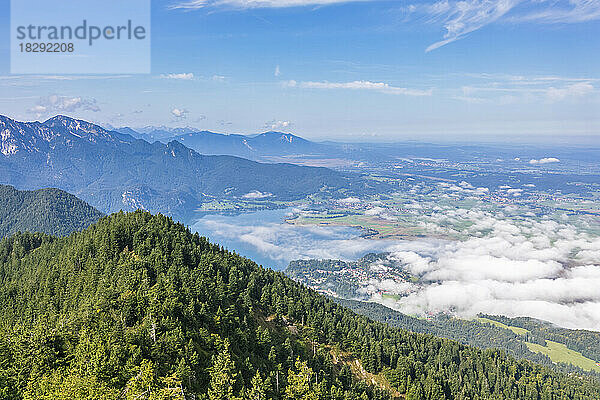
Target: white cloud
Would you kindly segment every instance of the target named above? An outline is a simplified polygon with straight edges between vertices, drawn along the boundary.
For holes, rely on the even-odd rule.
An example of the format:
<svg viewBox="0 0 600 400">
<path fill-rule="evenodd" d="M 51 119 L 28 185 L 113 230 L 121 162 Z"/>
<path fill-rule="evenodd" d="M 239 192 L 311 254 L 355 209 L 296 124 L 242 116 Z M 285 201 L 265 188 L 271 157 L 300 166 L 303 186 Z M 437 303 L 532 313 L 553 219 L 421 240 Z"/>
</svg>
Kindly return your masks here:
<svg viewBox="0 0 600 400">
<path fill-rule="evenodd" d="M 526 282 L 535 278 L 551 277 L 562 271 L 562 267 L 557 261 L 521 260 L 516 260 L 505 257 L 492 256 L 488 254 L 465 254 L 462 258 L 453 257 L 443 258 L 438 261 L 435 270 L 426 275 L 426 279 L 433 281 L 476 281 L 489 280 L 511 282 Z"/>
<path fill-rule="evenodd" d="M 338 200 L 338 203 L 343 204 L 350 205 L 354 205 L 362 203 L 360 202 L 362 201 L 358 198 L 354 197 L 349 197 L 345 198 Z"/>
<path fill-rule="evenodd" d="M 428 13 L 434 17 L 442 20 L 445 30 L 444 39 L 433 44 L 427 47 L 426 50 L 428 52 L 455 41 L 474 31 L 499 19 L 503 16 L 519 3 L 520 0 L 465 0 L 453 2 L 446 0 L 442 0 L 428 7 Z"/>
<path fill-rule="evenodd" d="M 588 96 L 596 92 L 596 88 L 592 82 L 598 82 L 598 78 L 578 78 L 551 76 L 531 77 L 495 74 L 470 74 L 469 77 L 480 81 L 478 85 L 463 86 L 459 95 L 453 97 L 457 99 L 473 103 L 482 103 L 495 100 L 503 104 L 519 102 L 539 103 L 543 101 L 552 103 L 567 100 L 574 100 Z"/>
<path fill-rule="evenodd" d="M 546 1 L 540 1 L 540 3 L 551 4 L 544 9 L 535 11 L 513 18 L 517 22 L 526 22 L 555 23 L 577 23 L 590 21 L 600 19 L 600 2 L 593 0 L 570 0 L 566 1 L 560 1 L 553 3 Z"/>
<path fill-rule="evenodd" d="M 182 119 L 186 118 L 189 113 L 189 111 L 185 109 L 181 108 L 174 108 L 170 111 L 173 117 Z"/>
<path fill-rule="evenodd" d="M 38 114 L 42 114 L 47 112 L 47 107 L 42 105 L 40 105 L 38 104 L 30 109 L 29 111 Z"/>
<path fill-rule="evenodd" d="M 369 0 L 193 0 L 176 3 L 168 7 L 171 9 L 181 9 L 188 10 L 199 9 L 207 7 L 229 7 L 242 9 L 263 8 L 278 8 L 295 7 L 308 6 L 329 5 L 361 1 L 371 1 Z"/>
<path fill-rule="evenodd" d="M 531 159 L 529 162 L 529 164 L 536 165 L 540 164 L 557 163 L 561 161 L 557 158 L 551 157 L 547 157 L 549 158 L 535 159 Z"/>
<path fill-rule="evenodd" d="M 512 188 L 507 190 L 507 194 L 515 196 L 520 196 L 522 194 L 523 190 L 524 189 L 520 189 Z"/>
<path fill-rule="evenodd" d="M 294 80 L 290 80 L 283 83 L 285 87 L 297 87 L 309 89 L 325 89 L 334 90 L 338 89 L 357 90 L 367 90 L 390 94 L 414 96 L 430 96 L 432 93 L 432 89 L 425 90 L 417 89 L 412 89 L 401 87 L 392 86 L 387 83 L 366 81 L 338 82 L 316 82 L 314 81 L 298 82 Z"/>
<path fill-rule="evenodd" d="M 193 80 L 194 78 L 194 74 L 192 73 L 172 73 L 168 74 L 163 74 L 159 76 L 164 79 L 181 80 Z"/>
<path fill-rule="evenodd" d="M 366 216 L 367 215 L 374 216 L 383 214 L 385 211 L 385 209 L 381 207 L 377 206 L 376 207 L 370 208 L 364 212 Z"/>
<path fill-rule="evenodd" d="M 353 260 L 373 251 L 377 252 L 393 250 L 410 252 L 418 248 L 423 251 L 425 244 L 409 242 L 401 243 L 384 240 L 372 240 L 359 237 L 359 230 L 344 227 L 298 226 L 277 222 L 247 220 L 216 215 L 203 217 L 192 226 L 193 229 L 219 243 L 235 245 L 236 250 L 250 247 L 252 253 L 246 254 L 251 256 L 255 253 L 270 260 L 269 267 L 285 268 L 291 260 L 300 259 L 330 259 Z"/>
<path fill-rule="evenodd" d="M 408 270 L 421 277 L 421 283 L 412 287 L 410 293 L 390 305 L 405 313 L 452 312 L 467 319 L 481 312 L 511 316 L 528 316 L 545 320 L 570 328 L 600 330 L 600 291 L 596 290 L 600 282 L 600 239 L 578 231 L 574 226 L 549 220 L 536 221 L 532 219 L 516 222 L 478 210 L 443 210 L 444 217 L 456 220 L 475 222 L 466 231 L 470 238 L 461 242 L 449 242 L 436 253 L 425 256 L 415 253 L 402 251 L 392 255 L 394 259 L 405 263 Z M 476 232 L 489 232 L 485 237 L 476 237 Z M 390 306 L 389 300 L 384 303 Z"/>
<path fill-rule="evenodd" d="M 367 282 L 365 282 L 363 286 L 357 290 L 360 293 L 369 294 L 367 295 L 373 296 L 375 301 L 383 302 L 384 300 L 380 292 L 384 292 L 395 295 L 400 294 L 404 294 L 409 292 L 415 287 L 411 283 L 405 282 L 398 282 L 391 279 L 378 280 L 376 279 L 371 279 Z"/>
<path fill-rule="evenodd" d="M 441 24 L 445 30 L 443 39 L 432 44 L 426 48 L 427 52 L 431 51 L 463 38 L 469 34 L 493 23 L 530 23 L 534 22 L 546 24 L 561 23 L 578 23 L 600 19 L 600 2 L 596 0 L 559 0 L 555 1 L 543 0 L 440 0 L 433 4 L 414 4 L 404 8 L 408 14 L 418 13 L 429 16 L 429 22 L 435 24 Z"/>
<path fill-rule="evenodd" d="M 278 130 L 287 129 L 291 127 L 293 125 L 291 121 L 290 121 L 273 120 L 266 123 L 265 122 L 264 128 L 272 130 Z"/>
<path fill-rule="evenodd" d="M 582 97 L 594 92 L 595 88 L 591 83 L 587 82 L 580 82 L 571 84 L 561 88 L 549 87 L 546 93 L 549 100 L 553 101 L 557 101 L 562 100 L 568 97 Z"/>
<path fill-rule="evenodd" d="M 224 82 L 226 79 L 226 77 L 221 75 L 213 75 L 211 79 L 216 82 Z"/>
<path fill-rule="evenodd" d="M 100 107 L 97 104 L 96 100 L 92 98 L 85 98 L 78 96 L 72 96 L 74 97 L 67 96 L 51 95 L 51 96 L 40 98 L 38 104 L 28 110 L 31 113 L 35 114 L 38 118 L 45 115 L 68 112 L 81 111 L 89 111 L 96 112 L 100 111 Z"/>
<path fill-rule="evenodd" d="M 273 194 L 268 192 L 262 192 L 255 190 L 243 195 L 242 198 L 247 199 L 259 199 L 271 197 L 273 196 Z"/>
<path fill-rule="evenodd" d="M 421 314 L 428 312 L 450 312 L 462 317 L 471 317 L 481 312 L 511 316 L 528 316 L 547 320 L 564 327 L 600 330 L 600 242 L 600 238 L 581 231 L 568 223 L 520 215 L 513 220 L 503 213 L 517 212 L 509 207 L 491 212 L 479 208 L 457 209 L 438 205 L 435 210 L 425 212 L 419 219 L 438 227 L 457 225 L 468 239 L 461 241 L 451 241 L 435 239 L 403 241 L 363 239 L 357 236 L 357 230 L 343 227 L 296 226 L 259 218 L 208 216 L 201 218 L 192 228 L 214 240 L 241 251 L 252 258 L 259 256 L 270 260 L 268 266 L 285 267 L 290 260 L 308 258 L 354 260 L 369 252 L 389 251 L 391 259 L 404 265 L 404 269 L 421 278 L 417 284 L 386 279 L 366 281 L 363 290 L 373 296 L 372 300 L 384 303 L 406 313 Z M 381 290 L 404 296 L 399 301 L 385 300 L 376 295 Z M 347 197 L 344 204 L 358 204 L 361 200 Z"/>
<path fill-rule="evenodd" d="M 274 75 L 275 77 L 279 77 L 281 74 L 280 66 L 278 64 L 275 68 Z"/>
</svg>

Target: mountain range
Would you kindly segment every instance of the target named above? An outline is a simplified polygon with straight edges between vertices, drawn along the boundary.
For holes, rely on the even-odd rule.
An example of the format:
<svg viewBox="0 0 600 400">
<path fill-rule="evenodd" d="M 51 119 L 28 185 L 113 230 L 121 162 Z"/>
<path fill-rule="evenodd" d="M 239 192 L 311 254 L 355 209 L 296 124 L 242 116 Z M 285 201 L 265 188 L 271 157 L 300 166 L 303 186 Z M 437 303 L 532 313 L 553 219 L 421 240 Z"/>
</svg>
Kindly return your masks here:
<svg viewBox="0 0 600 400">
<path fill-rule="evenodd" d="M 239 198 L 253 192 L 268 193 L 272 199 L 281 201 L 298 199 L 323 190 L 333 192 L 340 190 L 347 194 L 369 192 L 380 184 L 365 180 L 361 175 L 343 173 L 324 168 L 306 167 L 289 164 L 266 164 L 232 156 L 218 156 L 201 154 L 174 140 L 165 144 L 157 141 L 153 143 L 114 131 L 109 131 L 97 125 L 63 116 L 57 116 L 44 122 L 19 122 L 0 115 L 0 183 L 11 184 L 20 189 L 33 189 L 41 187 L 56 187 L 74 194 L 104 212 L 142 208 L 151 211 L 164 213 L 181 218 L 189 216 L 204 202 L 225 198 Z M 271 133 L 254 138 L 258 146 L 271 138 Z"/>
<path fill-rule="evenodd" d="M 319 155 L 323 156 L 339 154 L 340 150 L 337 145 L 313 142 L 292 134 L 274 131 L 270 131 L 255 135 L 225 134 L 191 128 L 167 128 L 163 127 L 135 129 L 127 127 L 116 129 L 117 132 L 129 134 L 138 138 L 155 140 L 167 143 L 175 140 L 202 154 L 221 155 L 230 155 L 242 157 L 254 160 L 263 160 L 268 156 L 307 155 Z"/>
</svg>

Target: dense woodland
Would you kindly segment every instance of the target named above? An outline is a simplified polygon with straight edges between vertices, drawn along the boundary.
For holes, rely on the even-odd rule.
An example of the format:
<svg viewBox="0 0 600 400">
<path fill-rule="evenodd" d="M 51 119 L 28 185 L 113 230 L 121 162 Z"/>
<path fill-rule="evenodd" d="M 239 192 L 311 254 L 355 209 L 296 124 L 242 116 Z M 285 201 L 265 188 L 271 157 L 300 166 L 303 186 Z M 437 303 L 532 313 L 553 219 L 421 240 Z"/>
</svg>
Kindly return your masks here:
<svg viewBox="0 0 600 400">
<path fill-rule="evenodd" d="M 565 344 L 569 348 L 579 352 L 591 359 L 596 360 L 600 360 L 600 332 L 595 332 L 584 330 L 574 330 L 562 328 L 546 322 L 527 317 L 511 318 L 494 315 L 486 315 L 485 317 L 501 322 L 505 324 L 523 328 L 530 331 L 529 335 L 530 341 L 544 345 L 546 340 L 549 340 Z"/>
<path fill-rule="evenodd" d="M 73 195 L 57 189 L 42 189 L 34 191 L 20 191 L 11 186 L 5 185 L 0 185 L 0 238 L 21 231 L 41 232 L 58 236 L 64 236 L 76 231 L 84 229 L 101 218 L 104 214 Z"/>
<path fill-rule="evenodd" d="M 369 301 L 370 296 L 361 291 L 361 283 L 356 281 L 345 279 L 340 274 L 332 273 L 346 269 L 363 269 L 376 262 L 387 262 L 389 253 L 369 253 L 357 261 L 349 262 L 338 260 L 292 260 L 284 272 L 291 278 L 310 287 L 325 288 L 336 293 L 334 301 L 372 319 L 414 332 L 431 334 L 435 336 L 447 338 L 480 348 L 498 348 L 517 358 L 523 358 L 552 368 L 562 372 L 590 375 L 600 379 L 600 374 L 593 371 L 585 371 L 575 365 L 564 363 L 555 363 L 546 355 L 531 351 L 527 346 L 526 341 L 546 346 L 546 339 L 558 342 L 594 360 L 600 360 L 600 333 L 582 330 L 571 330 L 554 326 L 550 323 L 529 318 L 509 318 L 502 316 L 481 315 L 509 325 L 525 328 L 530 332 L 520 336 L 509 330 L 490 324 L 484 324 L 476 320 L 464 320 L 441 314 L 427 320 L 407 315 L 377 303 Z M 397 275 L 408 282 L 418 278 L 396 266 Z"/>
<path fill-rule="evenodd" d="M 586 371 L 571 364 L 563 363 L 555 363 L 546 355 L 530 351 L 525 342 L 529 342 L 545 345 L 545 341 L 536 330 L 522 336 L 516 334 L 510 330 L 472 320 L 466 320 L 440 315 L 430 320 L 421 319 L 404 314 L 377 303 L 341 299 L 337 298 L 334 301 L 374 320 L 414 332 L 431 334 L 435 336 L 447 338 L 466 344 L 480 348 L 494 348 L 501 349 L 513 356 L 520 359 L 527 359 L 565 373 L 575 373 L 579 375 L 588 375 L 600 380 L 600 374 L 592 371 Z M 528 318 L 510 318 L 498 316 L 481 315 L 487 318 L 496 320 L 507 325 L 518 326 L 527 329 L 535 327 L 545 327 L 549 329 L 564 332 L 563 337 L 552 336 L 548 335 L 547 339 L 563 343 L 568 347 L 577 351 L 585 350 L 587 354 L 596 352 L 600 345 L 597 332 L 578 330 L 571 330 L 555 327 L 548 323 Z M 572 336 L 587 345 L 578 347 L 563 338 Z M 526 320 L 530 323 L 527 328 L 514 322 Z"/>
<path fill-rule="evenodd" d="M 166 217 L 138 211 L 130 214 L 120 213 L 105 217 L 87 230 L 62 239 L 41 234 L 16 234 L 0 242 L 0 399 L 384 399 L 404 397 L 411 400 L 436 399 L 599 399 L 600 385 L 590 378 L 558 373 L 527 361 L 518 361 L 497 350 L 479 350 L 450 340 L 409 332 L 367 319 L 304 287 L 279 273 L 259 266 L 210 242 Z"/>
</svg>

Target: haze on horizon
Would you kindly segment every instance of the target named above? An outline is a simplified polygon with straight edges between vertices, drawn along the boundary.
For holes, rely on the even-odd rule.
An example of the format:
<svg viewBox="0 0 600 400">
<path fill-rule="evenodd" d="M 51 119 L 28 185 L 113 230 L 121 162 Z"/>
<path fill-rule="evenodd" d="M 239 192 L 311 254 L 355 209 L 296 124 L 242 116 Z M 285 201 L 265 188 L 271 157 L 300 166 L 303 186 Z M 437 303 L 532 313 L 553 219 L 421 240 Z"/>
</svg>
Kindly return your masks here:
<svg viewBox="0 0 600 400">
<path fill-rule="evenodd" d="M 557 137 L 559 142 L 593 143 L 600 135 L 600 50 L 600 0 L 547 2 L 517 1 L 506 4 L 502 1 L 419 1 L 415 2 L 327 0 L 267 1 L 211 0 L 201 1 L 172 0 L 152 2 L 152 75 L 92 75 L 38 76 L 9 74 L 8 41 L 0 42 L 0 112 L 18 120 L 43 120 L 60 113 L 105 125 L 138 127 L 152 125 L 187 126 L 225 133 L 255 134 L 269 130 L 291 132 L 307 139 L 355 142 L 418 141 L 520 141 L 544 142 Z M 9 33 L 9 0 L 0 0 L 0 27 Z"/>
</svg>

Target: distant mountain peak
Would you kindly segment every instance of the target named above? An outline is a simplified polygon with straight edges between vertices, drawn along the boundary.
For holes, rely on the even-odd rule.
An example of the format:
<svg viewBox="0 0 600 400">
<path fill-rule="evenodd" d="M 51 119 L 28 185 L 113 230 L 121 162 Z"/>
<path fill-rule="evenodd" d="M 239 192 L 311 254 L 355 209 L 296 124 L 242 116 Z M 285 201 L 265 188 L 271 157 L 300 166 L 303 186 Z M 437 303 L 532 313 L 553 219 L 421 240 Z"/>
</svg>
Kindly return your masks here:
<svg viewBox="0 0 600 400">
<path fill-rule="evenodd" d="M 82 129 L 90 131 L 101 132 L 107 132 L 105 129 L 98 125 L 82 120 L 77 119 L 63 115 L 57 115 L 53 117 L 48 119 L 41 124 L 45 126 L 52 127 L 63 126 L 70 129 Z"/>
<path fill-rule="evenodd" d="M 45 121 L 42 123 L 47 124 L 57 122 L 76 121 L 76 119 L 71 117 L 66 116 L 66 115 L 59 114 L 49 118 Z"/>
<path fill-rule="evenodd" d="M 255 137 L 255 139 L 259 140 L 272 141 L 276 141 L 285 144 L 306 144 L 311 143 L 307 140 L 293 134 L 276 131 L 267 131 Z"/>
<path fill-rule="evenodd" d="M 21 152 L 26 153 L 46 153 L 55 148 L 60 143 L 64 144 L 68 143 L 72 145 L 77 142 L 84 141 L 92 143 L 122 141 L 129 142 L 122 135 L 108 131 L 98 125 L 85 121 L 76 119 L 63 115 L 57 115 L 42 122 L 19 122 L 4 116 L 0 116 L 0 152 L 5 156 L 11 156 Z"/>
<path fill-rule="evenodd" d="M 192 131 L 189 131 L 179 136 L 182 137 L 189 136 L 208 135 L 222 135 L 220 134 L 212 131 L 206 130 L 196 130 Z"/>
</svg>

